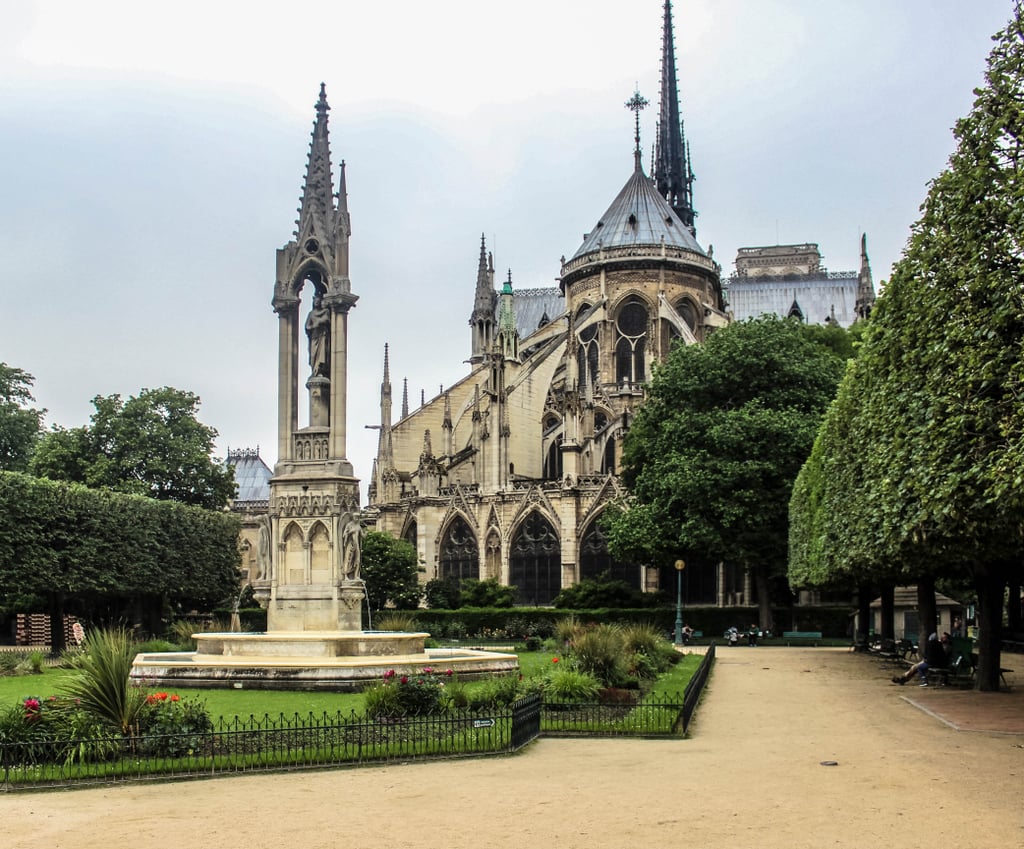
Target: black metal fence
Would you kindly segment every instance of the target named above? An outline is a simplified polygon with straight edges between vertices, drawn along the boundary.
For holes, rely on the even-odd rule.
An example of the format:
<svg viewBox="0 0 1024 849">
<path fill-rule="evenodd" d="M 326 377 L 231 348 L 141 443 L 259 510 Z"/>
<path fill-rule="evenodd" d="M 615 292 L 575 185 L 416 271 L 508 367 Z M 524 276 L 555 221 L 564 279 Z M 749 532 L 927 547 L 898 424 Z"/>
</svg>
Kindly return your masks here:
<svg viewBox="0 0 1024 849">
<path fill-rule="evenodd" d="M 485 713 L 469 712 L 374 718 L 356 714 L 315 715 L 239 720 L 221 723 L 208 732 L 67 740 L 40 739 L 18 742 L 0 742 L 0 791 L 212 776 L 247 772 L 317 768 L 428 758 L 472 757 L 514 752 L 541 735 L 564 736 L 605 736 L 678 737 L 685 733 L 715 657 L 713 644 L 683 693 L 668 700 L 590 704 L 543 702 L 537 694 L 518 700 L 510 706 Z"/>
</svg>

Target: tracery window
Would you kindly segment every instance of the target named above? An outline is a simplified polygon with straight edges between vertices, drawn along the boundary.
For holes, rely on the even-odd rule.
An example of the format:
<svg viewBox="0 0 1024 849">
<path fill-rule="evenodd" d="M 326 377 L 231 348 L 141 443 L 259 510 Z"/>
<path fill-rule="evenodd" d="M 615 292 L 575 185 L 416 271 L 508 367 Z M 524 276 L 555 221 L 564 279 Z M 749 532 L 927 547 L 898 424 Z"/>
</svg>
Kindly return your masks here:
<svg viewBox="0 0 1024 849">
<path fill-rule="evenodd" d="M 580 579 L 595 579 L 605 573 L 614 580 L 624 581 L 637 590 L 641 588 L 641 571 L 638 565 L 617 560 L 612 556 L 608 550 L 606 537 L 598 521 L 593 521 L 582 538 L 580 546 Z"/>
<path fill-rule="evenodd" d="M 460 583 L 467 579 L 479 579 L 479 555 L 476 537 L 465 520 L 460 516 L 456 516 L 445 531 L 440 550 L 438 578 L 450 579 Z"/>
<path fill-rule="evenodd" d="M 510 547 L 510 583 L 517 588 L 517 603 L 527 605 L 549 605 L 561 588 L 560 541 L 551 523 L 539 512 L 533 511 L 525 518 L 516 531 Z"/>
<path fill-rule="evenodd" d="M 599 349 L 597 337 L 598 333 L 597 325 L 595 324 L 587 327 L 578 334 L 579 344 L 577 355 L 578 384 L 581 388 L 588 384 L 593 387 L 598 385 L 599 365 Z"/>
<path fill-rule="evenodd" d="M 645 380 L 644 354 L 647 341 L 648 313 L 646 306 L 640 300 L 630 300 L 620 310 L 616 322 L 618 337 L 615 348 L 616 364 L 616 381 L 620 386 L 641 383 Z"/>
</svg>

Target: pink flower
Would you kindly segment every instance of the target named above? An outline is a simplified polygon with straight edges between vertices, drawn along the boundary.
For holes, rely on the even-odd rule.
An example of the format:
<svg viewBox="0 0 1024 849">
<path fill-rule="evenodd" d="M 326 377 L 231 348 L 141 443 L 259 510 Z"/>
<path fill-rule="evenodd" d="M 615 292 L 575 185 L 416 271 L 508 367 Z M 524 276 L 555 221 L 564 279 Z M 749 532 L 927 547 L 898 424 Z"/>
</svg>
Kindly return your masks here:
<svg viewBox="0 0 1024 849">
<path fill-rule="evenodd" d="M 434 670 L 433 669 L 432 667 L 425 667 L 423 671 L 424 671 L 425 674 L 432 674 Z"/>
<path fill-rule="evenodd" d="M 444 674 L 450 678 L 453 674 L 453 670 L 449 668 L 449 669 L 446 670 Z"/>
<path fill-rule="evenodd" d="M 384 673 L 384 680 L 389 680 L 395 677 L 396 673 L 394 669 L 391 669 Z"/>
<path fill-rule="evenodd" d="M 408 684 L 409 680 L 408 676 L 403 675 L 400 679 L 400 683 L 403 684 Z"/>
</svg>

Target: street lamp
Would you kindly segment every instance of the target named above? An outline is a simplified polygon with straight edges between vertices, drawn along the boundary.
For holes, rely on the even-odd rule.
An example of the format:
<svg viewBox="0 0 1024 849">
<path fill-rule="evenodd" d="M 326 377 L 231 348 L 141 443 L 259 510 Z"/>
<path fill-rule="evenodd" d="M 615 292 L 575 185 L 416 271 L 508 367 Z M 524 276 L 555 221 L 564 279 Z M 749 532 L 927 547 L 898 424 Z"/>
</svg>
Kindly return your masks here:
<svg viewBox="0 0 1024 849">
<path fill-rule="evenodd" d="M 674 564 L 677 574 L 677 593 L 676 606 L 675 637 L 674 642 L 676 646 L 682 646 L 683 642 L 682 637 L 682 574 L 685 567 L 685 561 L 681 559 L 677 559 Z"/>
</svg>

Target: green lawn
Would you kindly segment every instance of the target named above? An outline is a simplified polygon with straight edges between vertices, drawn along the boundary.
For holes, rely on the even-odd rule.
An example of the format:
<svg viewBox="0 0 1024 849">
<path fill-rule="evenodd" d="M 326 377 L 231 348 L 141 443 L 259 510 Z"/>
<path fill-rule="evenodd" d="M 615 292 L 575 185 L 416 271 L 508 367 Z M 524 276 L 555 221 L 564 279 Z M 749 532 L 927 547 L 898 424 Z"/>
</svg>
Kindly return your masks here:
<svg viewBox="0 0 1024 849">
<path fill-rule="evenodd" d="M 250 689 L 179 689 L 178 693 L 184 697 L 204 700 L 211 715 L 229 720 L 235 717 L 247 719 L 252 715 L 259 718 L 266 714 L 275 717 L 282 713 L 289 717 L 297 713 L 303 716 L 309 714 L 362 712 L 364 696 L 360 693 L 308 692 L 296 691 L 269 691 Z M 44 698 L 59 693 L 62 680 L 69 674 L 68 670 L 48 668 L 40 675 L 0 676 L 0 708 L 17 703 L 29 696 Z M 700 660 L 698 655 L 686 657 L 659 680 L 654 691 L 668 697 L 681 693 Z M 553 654 L 545 652 L 521 652 L 519 656 L 521 674 L 526 678 L 542 674 L 552 667 Z M 472 689 L 474 681 L 466 685 Z M 649 696 L 648 701 L 657 700 Z"/>
<path fill-rule="evenodd" d="M 248 719 L 250 715 L 261 717 L 265 714 L 275 717 L 282 713 L 289 717 L 297 713 L 303 716 L 311 712 L 315 714 L 361 712 L 363 708 L 363 697 L 361 693 L 308 692 L 296 691 L 269 691 L 250 689 L 183 689 L 177 691 L 181 696 L 204 700 L 211 716 L 229 719 L 236 717 Z M 58 694 L 62 680 L 69 674 L 68 670 L 48 668 L 40 675 L 0 676 L 0 708 L 17 703 L 29 696 L 43 698 Z M 536 652 L 520 653 L 520 668 L 525 678 L 546 670 L 551 664 L 552 654 Z"/>
</svg>

